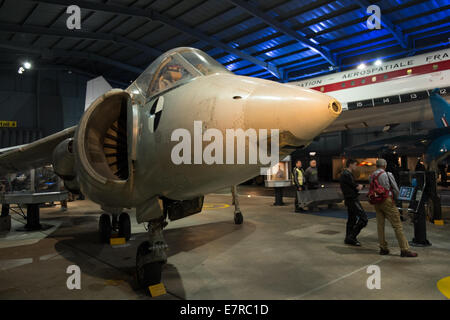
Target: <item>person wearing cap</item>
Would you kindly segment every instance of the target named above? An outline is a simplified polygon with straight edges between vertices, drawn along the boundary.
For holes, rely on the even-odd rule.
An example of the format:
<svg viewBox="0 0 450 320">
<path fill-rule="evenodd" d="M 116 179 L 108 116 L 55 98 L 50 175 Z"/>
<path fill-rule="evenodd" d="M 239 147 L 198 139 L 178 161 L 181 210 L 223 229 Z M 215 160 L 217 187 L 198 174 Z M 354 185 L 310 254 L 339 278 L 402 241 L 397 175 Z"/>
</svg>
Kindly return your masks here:
<svg viewBox="0 0 450 320">
<path fill-rule="evenodd" d="M 397 240 L 401 250 L 401 257 L 418 257 L 417 253 L 410 251 L 409 245 L 403 232 L 402 223 L 400 217 L 400 213 L 395 204 L 395 198 L 397 198 L 399 193 L 399 189 L 392 174 L 392 173 L 385 171 L 387 164 L 386 160 L 382 159 L 378 159 L 376 162 L 377 169 L 369 178 L 371 185 L 373 180 L 377 179 L 380 186 L 389 191 L 389 196 L 381 202 L 374 204 L 376 212 L 377 227 L 380 250 L 380 255 L 385 255 L 389 254 L 388 244 L 385 238 L 385 220 L 387 219 L 391 224 L 395 232 Z"/>
</svg>

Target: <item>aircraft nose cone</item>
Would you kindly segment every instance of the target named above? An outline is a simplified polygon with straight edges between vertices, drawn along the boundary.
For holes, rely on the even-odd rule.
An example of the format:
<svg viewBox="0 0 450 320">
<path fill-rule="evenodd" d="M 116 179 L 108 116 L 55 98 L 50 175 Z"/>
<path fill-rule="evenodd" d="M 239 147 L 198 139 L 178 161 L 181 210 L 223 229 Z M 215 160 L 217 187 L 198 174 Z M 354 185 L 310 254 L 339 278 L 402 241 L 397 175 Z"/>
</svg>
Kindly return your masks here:
<svg viewBox="0 0 450 320">
<path fill-rule="evenodd" d="M 342 110 L 341 104 L 335 99 L 325 94 L 313 90 L 301 88 L 296 86 L 276 83 L 261 83 L 252 93 L 247 100 L 245 115 L 246 128 L 265 129 L 279 129 L 280 136 L 287 140 L 283 143 L 299 146 L 308 143 L 325 129 L 341 114 Z"/>
<path fill-rule="evenodd" d="M 336 117 L 340 115 L 342 111 L 342 107 L 340 103 L 336 100 L 334 99 L 330 101 L 328 105 L 329 112 Z"/>
</svg>

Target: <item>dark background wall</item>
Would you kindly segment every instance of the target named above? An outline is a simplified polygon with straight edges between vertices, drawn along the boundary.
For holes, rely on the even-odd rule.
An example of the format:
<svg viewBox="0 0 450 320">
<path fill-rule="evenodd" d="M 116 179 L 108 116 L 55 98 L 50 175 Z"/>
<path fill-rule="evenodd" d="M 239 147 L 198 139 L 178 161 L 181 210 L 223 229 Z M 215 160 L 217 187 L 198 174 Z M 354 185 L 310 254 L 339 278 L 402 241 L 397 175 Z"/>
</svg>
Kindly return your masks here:
<svg viewBox="0 0 450 320">
<path fill-rule="evenodd" d="M 370 141 L 404 135 L 409 135 L 421 132 L 435 128 L 436 126 L 433 120 L 410 123 L 402 123 L 386 132 L 383 132 L 383 127 L 377 127 L 354 129 L 338 132 L 326 133 L 319 136 L 305 149 L 295 151 L 292 155 L 292 163 L 294 164 L 297 159 L 301 160 L 305 169 L 309 166 L 309 160 L 313 158 L 317 160 L 319 171 L 319 177 L 321 181 L 332 181 L 332 161 L 333 157 L 342 156 L 346 156 L 345 149 L 352 146 L 366 143 Z M 374 156 L 372 152 L 368 152 L 367 157 Z M 316 156 L 311 156 L 309 152 L 316 152 Z"/>
<path fill-rule="evenodd" d="M 22 75 L 12 70 L 0 70 L 0 120 L 10 120 L 17 121 L 17 128 L 0 128 L 0 148 L 29 142 L 77 124 L 84 110 L 86 83 L 89 78 L 85 76 L 60 70 L 28 70 Z"/>
</svg>

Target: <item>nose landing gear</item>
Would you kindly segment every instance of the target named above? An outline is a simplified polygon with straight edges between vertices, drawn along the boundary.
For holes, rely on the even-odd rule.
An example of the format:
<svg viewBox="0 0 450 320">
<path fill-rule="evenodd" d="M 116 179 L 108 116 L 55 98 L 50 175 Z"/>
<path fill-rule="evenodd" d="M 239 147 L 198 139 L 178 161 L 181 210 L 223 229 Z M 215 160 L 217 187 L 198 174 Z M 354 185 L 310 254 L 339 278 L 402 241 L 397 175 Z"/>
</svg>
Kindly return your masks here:
<svg viewBox="0 0 450 320">
<path fill-rule="evenodd" d="M 140 286 L 146 288 L 152 285 L 159 284 L 161 281 L 162 267 L 167 261 L 166 251 L 168 247 L 163 236 L 163 228 L 168 224 L 162 219 L 155 221 L 150 221 L 148 224 L 148 231 L 149 241 L 146 241 L 140 244 L 137 251 L 136 262 L 136 273 L 138 282 Z"/>
<path fill-rule="evenodd" d="M 240 210 L 239 200 L 236 186 L 232 186 L 231 190 L 232 196 L 232 203 L 235 207 L 234 216 L 234 220 L 235 224 L 239 225 L 243 223 L 243 216 Z"/>
</svg>

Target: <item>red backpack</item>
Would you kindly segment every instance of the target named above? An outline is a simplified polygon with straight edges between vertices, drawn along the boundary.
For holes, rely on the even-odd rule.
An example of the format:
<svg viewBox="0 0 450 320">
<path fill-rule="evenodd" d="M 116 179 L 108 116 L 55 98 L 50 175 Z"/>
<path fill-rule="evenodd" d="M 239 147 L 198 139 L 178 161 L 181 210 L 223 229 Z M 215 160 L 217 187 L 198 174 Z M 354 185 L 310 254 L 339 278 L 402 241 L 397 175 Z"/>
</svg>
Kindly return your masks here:
<svg viewBox="0 0 450 320">
<path fill-rule="evenodd" d="M 378 180 L 379 176 L 385 171 L 382 171 L 375 176 L 372 175 L 372 180 L 370 184 L 369 191 L 367 195 L 370 204 L 378 204 L 382 202 L 389 197 L 389 192 L 391 191 L 387 189 L 381 185 L 380 184 Z"/>
</svg>

